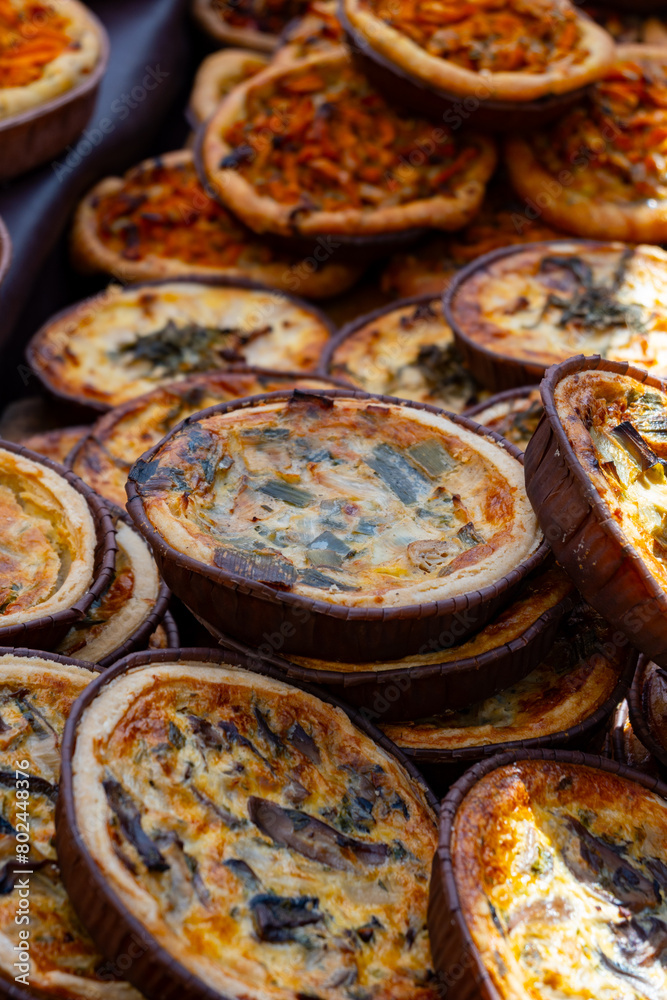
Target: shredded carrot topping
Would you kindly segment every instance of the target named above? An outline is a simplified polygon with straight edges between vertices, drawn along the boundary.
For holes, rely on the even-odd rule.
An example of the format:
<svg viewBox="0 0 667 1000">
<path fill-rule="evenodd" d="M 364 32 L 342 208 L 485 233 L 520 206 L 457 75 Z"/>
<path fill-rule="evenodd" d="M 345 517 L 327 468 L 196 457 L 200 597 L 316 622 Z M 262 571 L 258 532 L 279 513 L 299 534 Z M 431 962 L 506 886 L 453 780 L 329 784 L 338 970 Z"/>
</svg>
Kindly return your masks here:
<svg viewBox="0 0 667 1000">
<path fill-rule="evenodd" d="M 251 237 L 221 206 L 207 195 L 199 183 L 193 162 L 171 167 L 164 165 L 158 159 L 148 164 L 142 164 L 126 175 L 122 188 L 116 192 L 102 197 L 95 203 L 98 236 L 107 247 L 128 260 L 137 261 L 153 256 L 206 266 L 223 267 L 236 265 L 242 257 L 266 264 L 275 258 L 272 251 Z"/>
<path fill-rule="evenodd" d="M 238 170 L 262 195 L 303 210 L 333 210 L 398 205 L 451 190 L 479 153 L 474 139 L 455 139 L 451 131 L 422 120 L 397 114 L 364 78 L 347 65 L 343 69 L 305 68 L 286 74 L 271 84 L 250 92 L 245 118 L 233 124 L 223 135 L 232 150 L 221 162 L 220 167 Z"/>
<path fill-rule="evenodd" d="M 549 133 L 539 133 L 534 139 L 535 151 L 546 167 L 556 174 L 566 167 L 578 177 L 578 186 L 589 184 L 592 193 L 610 187 L 627 197 L 660 198 L 667 196 L 667 52 L 663 64 L 652 60 L 617 63 L 604 79 L 596 84 L 589 99 L 566 115 Z"/>
<path fill-rule="evenodd" d="M 542 73 L 554 63 L 575 64 L 582 61 L 588 53 L 581 43 L 581 34 L 575 9 L 559 0 L 537 0 L 531 3 L 524 0 L 364 0 L 364 5 L 377 17 L 411 39 L 432 55 L 445 59 L 471 71 Z"/>
<path fill-rule="evenodd" d="M 55 8 L 45 3 L 27 3 L 18 7 L 9 0 L 0 0 L 0 88 L 27 86 L 40 78 L 46 66 L 68 49 L 79 47 L 78 43 L 71 38 L 68 32 L 70 25 L 69 19 L 58 14 Z"/>
<path fill-rule="evenodd" d="M 302 15 L 308 5 L 308 0 L 211 0 L 212 7 L 224 22 L 231 27 L 255 30 L 271 34 L 280 34 L 287 23 L 294 18 Z"/>
</svg>

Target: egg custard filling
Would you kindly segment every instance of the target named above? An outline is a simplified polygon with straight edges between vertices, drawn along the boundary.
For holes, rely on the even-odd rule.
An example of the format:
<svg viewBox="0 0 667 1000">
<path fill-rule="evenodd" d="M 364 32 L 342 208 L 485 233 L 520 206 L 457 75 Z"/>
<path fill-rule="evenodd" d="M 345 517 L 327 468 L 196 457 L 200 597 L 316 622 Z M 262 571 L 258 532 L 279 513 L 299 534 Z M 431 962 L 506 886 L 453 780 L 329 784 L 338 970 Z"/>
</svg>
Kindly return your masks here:
<svg viewBox="0 0 667 1000">
<path fill-rule="evenodd" d="M 492 985 L 503 1000 L 586 998 L 590 1000 L 660 1000 L 667 991 L 667 801 L 637 784 L 607 772 L 583 766 L 540 760 L 526 760 L 493 770 L 473 786 L 456 813 L 451 843 L 455 878 L 463 915 Z"/>
<path fill-rule="evenodd" d="M 528 558 L 538 547 L 542 537 L 525 494 L 522 465 L 500 445 L 457 424 L 440 413 L 366 398 L 332 397 L 296 391 L 286 399 L 223 412 L 187 422 L 144 459 L 137 461 L 130 474 L 149 522 L 172 548 L 226 573 L 294 593 L 340 605 L 393 607 L 448 598 L 498 581 Z"/>
<path fill-rule="evenodd" d="M 303 996 L 342 1000 L 434 1000 L 426 917 L 431 862 L 437 839 L 434 817 L 421 788 L 390 755 L 353 726 L 343 711 L 288 685 L 233 667 L 186 662 L 151 664 L 120 674 L 101 689 L 81 717 L 72 765 L 76 820 L 83 842 L 116 898 L 165 950 L 217 994 L 259 1000 L 292 1000 Z"/>
<path fill-rule="evenodd" d="M 257 370 L 252 372 L 222 371 L 193 375 L 180 381 L 167 384 L 113 409 L 94 425 L 72 457 L 71 469 L 98 493 L 123 509 L 127 500 L 125 487 L 130 469 L 136 460 L 186 417 L 224 401 L 293 387 L 318 390 L 328 383 L 323 379 L 274 374 Z"/>
<path fill-rule="evenodd" d="M 108 968 L 79 921 L 62 883 L 54 846 L 54 820 L 60 774 L 60 754 L 63 731 L 74 702 L 95 675 L 85 668 L 44 659 L 7 654 L 0 656 L 0 989 L 4 979 L 14 984 L 18 975 L 42 996 L 62 1000 L 139 1000 L 139 994 L 125 982 L 113 982 Z M 27 974 L 15 966 L 27 939 L 29 957 Z M 21 898 L 29 898 L 29 910 L 21 905 Z M 15 919 L 27 913 L 29 921 Z M 18 856 L 25 858 L 25 864 L 16 861 Z M 29 930 L 27 938 L 19 932 Z M 29 897 L 24 892 L 28 882 Z"/>
<path fill-rule="evenodd" d="M 13 626 L 71 608 L 88 591 L 93 577 L 96 537 L 94 524 L 86 499 L 60 475 L 46 466 L 0 447 L 0 627 Z"/>
<path fill-rule="evenodd" d="M 609 509 L 609 516 L 616 523 L 647 565 L 651 573 L 662 586 L 667 586 L 667 420 L 665 414 L 667 395 L 656 388 L 645 386 L 631 377 L 588 370 L 580 375 L 571 375 L 560 381 L 555 392 L 556 406 L 564 427 L 582 465 Z"/>
<path fill-rule="evenodd" d="M 101 49 L 98 32 L 85 7 L 76 0 L 60 0 L 56 3 L 33 0 L 0 0 L 0 120 L 46 103 L 73 88 L 90 74 L 99 58 Z"/>
<path fill-rule="evenodd" d="M 120 289 L 117 285 L 45 325 L 32 341 L 30 360 L 39 377 L 58 393 L 107 409 L 196 373 L 229 367 L 233 364 L 261 365 L 272 369 L 297 371 L 313 369 L 329 336 L 329 326 L 318 313 L 276 291 L 200 283 L 196 281 L 175 281 Z"/>
</svg>

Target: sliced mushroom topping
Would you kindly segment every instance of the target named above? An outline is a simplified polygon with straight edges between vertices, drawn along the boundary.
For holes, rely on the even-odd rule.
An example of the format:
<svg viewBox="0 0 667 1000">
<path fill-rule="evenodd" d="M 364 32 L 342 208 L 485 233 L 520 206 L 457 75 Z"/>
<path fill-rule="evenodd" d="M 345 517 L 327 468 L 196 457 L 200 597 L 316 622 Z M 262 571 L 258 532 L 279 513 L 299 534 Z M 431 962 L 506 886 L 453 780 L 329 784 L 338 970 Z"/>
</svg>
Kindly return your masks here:
<svg viewBox="0 0 667 1000">
<path fill-rule="evenodd" d="M 322 762 L 320 752 L 313 739 L 302 727 L 299 723 L 295 723 L 289 730 L 288 737 L 293 746 L 309 759 L 313 764 L 318 765 Z"/>
<path fill-rule="evenodd" d="M 308 814 L 296 810 L 284 809 L 276 803 L 252 795 L 248 801 L 248 812 L 253 823 L 276 844 L 291 848 L 309 859 L 339 870 L 352 870 L 356 863 L 371 865 L 383 865 L 389 854 L 389 848 L 384 844 L 354 840 Z"/>
<path fill-rule="evenodd" d="M 103 786 L 109 806 L 117 819 L 121 830 L 126 839 L 132 844 L 149 871 L 158 872 L 168 871 L 169 865 L 154 842 L 143 829 L 141 822 L 141 813 L 129 792 L 118 782 L 110 777 L 103 781 Z"/>
<path fill-rule="evenodd" d="M 254 928 L 260 940 L 272 943 L 283 943 L 296 940 L 294 932 L 296 929 L 321 922 L 325 917 L 319 909 L 319 902 L 316 897 L 302 896 L 294 898 L 282 897 L 271 894 L 264 894 L 254 897 L 250 902 Z"/>
<path fill-rule="evenodd" d="M 30 783 L 30 792 L 44 796 L 54 803 L 58 800 L 58 787 L 45 779 L 35 775 L 29 774 L 28 779 Z M 0 786 L 12 789 L 16 789 L 16 776 L 15 772 L 0 771 Z"/>
<path fill-rule="evenodd" d="M 575 857 L 571 850 L 566 849 L 563 854 L 566 865 L 575 876 L 582 881 L 597 885 L 625 906 L 636 912 L 648 907 L 654 907 L 661 902 L 660 894 L 654 883 L 647 878 L 627 859 L 623 857 L 621 848 L 609 845 L 593 835 L 576 819 L 568 817 L 567 825 L 575 835 L 579 850 L 580 860 Z"/>
</svg>

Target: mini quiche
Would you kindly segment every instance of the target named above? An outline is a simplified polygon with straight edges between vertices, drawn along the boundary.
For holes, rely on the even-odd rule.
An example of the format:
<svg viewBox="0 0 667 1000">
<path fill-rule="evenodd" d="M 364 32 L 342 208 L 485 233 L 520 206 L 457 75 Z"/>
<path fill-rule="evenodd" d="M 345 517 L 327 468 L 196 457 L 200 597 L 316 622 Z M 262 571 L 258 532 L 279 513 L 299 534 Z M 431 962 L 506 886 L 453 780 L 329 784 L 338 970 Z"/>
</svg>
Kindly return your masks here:
<svg viewBox="0 0 667 1000">
<path fill-rule="evenodd" d="M 278 47 L 283 30 L 293 19 L 302 16 L 308 6 L 308 0 L 235 0 L 231 3 L 226 0 L 193 0 L 193 12 L 198 22 L 205 31 L 217 41 L 227 45 L 238 45 L 265 52 L 271 52 Z"/>
<path fill-rule="evenodd" d="M 203 61 L 197 73 L 190 99 L 188 112 L 194 128 L 209 118 L 223 99 L 235 86 L 260 72 L 268 64 L 268 57 L 251 50 L 229 48 L 224 49 L 209 56 Z"/>
<path fill-rule="evenodd" d="M 576 357 L 550 370 L 541 387 L 546 414 L 525 451 L 526 489 L 557 559 L 596 610 L 649 657 L 667 666 L 667 481 L 664 474 L 667 463 L 666 384 L 625 363 Z"/>
<path fill-rule="evenodd" d="M 163 616 L 169 599 L 169 592 L 161 581 L 150 549 L 140 534 L 118 515 L 115 519 L 117 549 L 114 573 L 104 592 L 95 600 L 82 619 L 73 626 L 56 649 L 58 653 L 85 662 L 105 667 L 127 653 L 138 648 L 148 639 Z"/>
<path fill-rule="evenodd" d="M 326 347 L 321 362 L 323 370 L 369 392 L 394 396 L 433 404 L 457 413 L 478 402 L 483 391 L 464 365 L 455 346 L 452 331 L 443 316 L 441 301 L 427 296 L 396 303 L 355 320 L 342 329 Z"/>
<path fill-rule="evenodd" d="M 130 286 L 124 289 L 112 284 L 106 291 L 58 314 L 35 335 L 28 348 L 28 359 L 33 371 L 53 394 L 97 410 L 105 410 L 190 375 L 239 364 L 260 365 L 264 368 L 299 372 L 314 369 L 331 332 L 330 322 L 310 305 L 268 288 L 240 283 L 208 282 L 182 280 Z"/>
<path fill-rule="evenodd" d="M 151 392 L 118 406 L 100 418 L 71 454 L 68 463 L 72 470 L 99 494 L 123 509 L 127 500 L 125 486 L 130 469 L 137 459 L 184 419 L 194 413 L 225 401 L 294 387 L 304 389 L 325 389 L 335 386 L 328 379 L 257 370 L 226 372 L 225 371 L 194 375 L 177 382 L 158 387 Z"/>
<path fill-rule="evenodd" d="M 65 477 L 64 473 L 16 447 L 0 441 L 0 535 L 2 542 L 0 561 L 0 642 L 10 629 L 20 629 L 57 615 L 61 618 L 71 610 L 73 620 L 80 616 L 74 608 L 90 605 L 96 568 L 97 525 L 86 495 Z"/>
<path fill-rule="evenodd" d="M 613 60 L 614 42 L 605 30 L 583 15 L 567 0 L 538 0 L 529 4 L 519 0 L 433 0 L 429 4 L 405 0 L 341 0 L 341 11 L 351 29 L 353 39 L 372 54 L 376 54 L 397 71 L 399 83 L 405 76 L 426 88 L 462 98 L 476 98 L 478 108 L 486 101 L 527 102 L 575 91 L 598 79 Z M 395 95 L 400 99 L 399 86 Z"/>
<path fill-rule="evenodd" d="M 643 15 L 627 10 L 617 10 L 603 5 L 584 3 L 581 9 L 605 28 L 618 44 L 639 43 L 650 45 L 667 45 L 667 22 L 661 17 Z"/>
<path fill-rule="evenodd" d="M 0 121 L 40 106 L 75 88 L 89 77 L 102 55 L 100 34 L 97 25 L 84 5 L 76 0 L 58 0 L 54 2 L 35 0 L 3 0 L 0 4 Z"/>
<path fill-rule="evenodd" d="M 66 881 L 96 938 L 106 941 L 111 926 L 132 924 L 149 946 L 127 972 L 139 988 L 150 979 L 155 997 L 180 986 L 189 998 L 242 997 L 246 1000 L 292 1000 L 296 998 L 436 1000 L 426 924 L 429 876 L 437 837 L 431 801 L 416 774 L 404 768 L 387 741 L 385 750 L 352 723 L 344 711 L 300 689 L 229 665 L 211 653 L 209 662 L 193 662 L 185 649 L 177 662 L 170 653 L 130 658 L 123 669 L 112 669 L 80 705 L 71 721 L 58 846 L 69 858 L 63 865 Z"/>
<path fill-rule="evenodd" d="M 525 218 L 524 209 L 512 191 L 494 181 L 488 191 L 479 213 L 466 227 L 455 234 L 434 236 L 405 252 L 396 253 L 390 260 L 382 276 L 381 283 L 383 291 L 398 297 L 404 297 L 422 294 L 438 295 L 446 290 L 457 272 L 476 258 L 501 247 L 535 241 L 557 239 L 563 235 L 544 223 L 536 212 L 531 219 Z"/>
<path fill-rule="evenodd" d="M 59 1000 L 140 1000 L 140 996 L 128 983 L 112 980 L 107 965 L 77 918 L 62 883 L 54 843 L 54 817 L 60 774 L 60 754 L 63 730 L 74 703 L 96 674 L 73 662 L 32 652 L 0 650 L 0 853 L 0 992 L 6 995 L 3 984 L 10 988 L 9 997 L 38 997 Z M 20 899 L 28 899 L 28 908 Z"/>
<path fill-rule="evenodd" d="M 101 272 L 113 275 L 123 282 L 198 275 L 251 278 L 280 289 L 315 298 L 337 295 L 350 287 L 361 274 L 360 268 L 341 261 L 326 253 L 303 259 L 275 249 L 244 228 L 236 218 L 210 197 L 198 180 L 191 150 L 180 150 L 141 162 L 122 177 L 109 177 L 97 184 L 82 201 L 75 215 L 71 238 L 72 258 L 76 267 L 83 272 Z"/>
<path fill-rule="evenodd" d="M 619 45 L 616 63 L 585 99 L 549 130 L 538 130 L 530 136 L 511 136 L 506 145 L 506 164 L 513 185 L 532 213 L 536 208 L 547 222 L 575 235 L 595 239 L 653 243 L 658 244 L 667 241 L 667 171 L 665 157 L 667 146 L 667 49 L 659 46 Z"/>
<path fill-rule="evenodd" d="M 467 365 L 483 383 L 502 389 L 539 380 L 549 366 L 581 353 L 631 362 L 656 373 L 667 372 L 667 317 L 663 306 L 667 295 L 667 253 L 658 247 L 582 241 L 556 241 L 496 251 L 469 266 L 455 278 L 446 296 L 445 313 L 453 329 L 457 345 Z"/>
<path fill-rule="evenodd" d="M 482 748 L 494 746 L 501 750 L 510 749 L 511 745 L 565 745 L 572 742 L 573 737 L 584 738 L 601 725 L 624 695 L 637 663 L 637 655 L 627 642 L 621 647 L 613 643 L 613 631 L 595 611 L 583 604 L 561 620 L 557 636 L 546 656 L 526 677 L 486 699 L 477 701 L 466 709 L 451 711 L 412 722 L 400 722 L 390 725 L 380 724 L 387 736 L 412 757 L 425 761 L 467 760 L 480 759 L 486 752 Z"/>
<path fill-rule="evenodd" d="M 539 389 L 529 386 L 500 393 L 466 411 L 468 416 L 508 440 L 523 452 L 536 430 L 543 413 L 543 409 Z"/>
<path fill-rule="evenodd" d="M 326 648 L 325 637 L 332 631 L 330 659 L 346 659 L 332 648 L 349 652 L 351 635 L 363 644 L 348 659 L 368 659 L 378 632 L 375 658 L 385 658 L 387 645 L 400 657 L 414 651 L 420 633 L 439 632 L 464 604 L 491 617 L 495 601 L 506 602 L 527 572 L 543 560 L 542 538 L 523 488 L 523 467 L 516 457 L 475 425 L 430 407 L 384 397 L 340 392 L 310 393 L 297 391 L 223 405 L 185 422 L 135 464 L 128 480 L 129 510 L 154 549 L 166 581 L 202 618 L 242 639 L 250 624 L 239 615 L 232 623 L 226 613 L 226 602 L 248 596 L 248 614 L 255 602 L 264 609 L 266 630 L 273 616 L 282 621 L 295 608 L 310 608 L 309 622 L 322 628 L 317 649 Z M 313 653 L 311 634 L 303 626 L 285 642 L 285 651 Z M 211 579 L 219 584 L 211 598 Z"/>
<path fill-rule="evenodd" d="M 469 772 L 450 794 L 442 811 L 440 845 L 435 865 L 429 919 L 436 966 L 446 976 L 448 962 L 460 960 L 462 946 L 468 961 L 449 996 L 456 1000 L 472 996 L 471 983 L 480 984 L 473 994 L 488 1000 L 568 997 L 625 1000 L 658 1000 L 667 990 L 665 922 L 667 918 L 667 801 L 651 789 L 667 790 L 653 779 L 599 758 L 564 752 L 546 755 L 522 753 L 514 763 L 507 754 Z"/>
<path fill-rule="evenodd" d="M 73 449 L 88 432 L 90 428 L 86 425 L 80 425 L 61 428 L 32 435 L 20 442 L 27 448 L 61 464 L 65 464 L 67 457 Z"/>
<path fill-rule="evenodd" d="M 351 237 L 396 234 L 426 226 L 451 230 L 465 225 L 480 207 L 487 181 L 497 163 L 493 141 L 480 136 L 460 136 L 446 127 L 436 130 L 426 120 L 399 115 L 354 68 L 349 55 L 341 47 L 294 62 L 279 61 L 234 90 L 207 124 L 201 150 L 203 172 L 219 199 L 255 231 L 312 238 L 326 234 Z M 428 151 L 417 157 L 411 154 L 422 147 Z"/>
</svg>

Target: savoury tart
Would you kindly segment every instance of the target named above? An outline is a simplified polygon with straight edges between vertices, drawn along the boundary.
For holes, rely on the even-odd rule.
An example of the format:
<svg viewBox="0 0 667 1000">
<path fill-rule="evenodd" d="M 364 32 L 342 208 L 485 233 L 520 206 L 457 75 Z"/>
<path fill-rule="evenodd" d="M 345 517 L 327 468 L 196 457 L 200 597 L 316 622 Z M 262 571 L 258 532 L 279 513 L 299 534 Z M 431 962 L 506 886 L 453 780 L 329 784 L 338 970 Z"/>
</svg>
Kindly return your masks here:
<svg viewBox="0 0 667 1000">
<path fill-rule="evenodd" d="M 115 276 L 123 283 L 170 277 L 195 276 L 247 277 L 287 291 L 296 292 L 314 298 L 333 296 L 349 288 L 360 275 L 361 269 L 331 257 L 326 251 L 304 259 L 273 248 L 250 232 L 205 191 L 198 180 L 190 150 L 180 150 L 141 162 L 123 177 L 109 177 L 97 184 L 82 201 L 75 215 L 71 238 L 72 260 L 81 272 L 104 272 Z"/>
<path fill-rule="evenodd" d="M 471 769 L 451 789 L 441 808 L 439 846 L 434 865 L 428 914 L 435 966 L 451 985 L 448 995 L 457 1000 L 474 995 L 482 1000 L 505 1000 L 530 996 L 544 1000 L 557 996 L 648 998 L 661 996 L 665 990 L 664 941 L 661 932 L 667 894 L 665 839 L 667 817 L 666 786 L 655 779 L 599 757 L 565 751 L 520 751 L 500 755 Z M 448 972 L 463 954 L 465 963 L 458 978 Z"/>
<path fill-rule="evenodd" d="M 260 72 L 268 64 L 268 57 L 252 50 L 228 48 L 212 54 L 205 59 L 197 72 L 188 107 L 188 116 L 194 129 L 212 115 L 221 101 L 235 86 Z"/>
<path fill-rule="evenodd" d="M 525 386 L 520 388 L 507 390 L 489 398 L 466 411 L 467 415 L 484 426 L 488 427 L 524 452 L 536 429 L 544 412 L 539 389 L 535 386 Z"/>
<path fill-rule="evenodd" d="M 203 133 L 200 152 L 202 172 L 220 200 L 256 232 L 303 238 L 333 234 L 339 237 L 380 237 L 414 232 L 425 226 L 450 230 L 462 227 L 477 212 L 497 158 L 492 140 L 479 136 L 461 136 L 443 127 L 435 138 L 433 127 L 424 120 L 398 115 L 353 67 L 348 54 L 341 48 L 293 62 L 278 62 L 233 91 L 210 120 Z M 408 158 L 421 144 L 424 148 L 415 167 Z"/>
<path fill-rule="evenodd" d="M 71 625 L 80 620 L 107 585 L 113 570 L 115 551 L 114 527 L 108 511 L 99 498 L 75 476 L 60 466 L 18 445 L 3 441 L 0 445 L 0 520 L 2 524 L 2 559 L 0 563 L 0 641 L 8 645 L 25 643 L 37 648 L 48 648 L 60 640 Z"/>
<path fill-rule="evenodd" d="M 0 715 L 3 723 L 0 750 L 0 800 L 2 867 L 2 892 L 0 896 L 0 992 L 11 1000 L 55 998 L 70 1000 L 140 1000 L 138 993 L 126 982 L 113 981 L 110 970 L 76 916 L 62 883 L 54 843 L 54 816 L 60 776 L 60 754 L 64 725 L 77 698 L 96 675 L 83 664 L 57 656 L 19 649 L 0 649 Z M 20 900 L 29 899 L 28 909 Z"/>
<path fill-rule="evenodd" d="M 426 921 L 430 865 L 437 838 L 432 798 L 416 772 L 384 737 L 341 704 L 242 668 L 244 660 L 208 649 L 133 655 L 106 673 L 78 704 L 66 733 L 57 838 L 65 881 L 80 913 L 112 958 L 122 952 L 129 933 L 145 944 L 127 972 L 138 988 L 153 997 L 200 1000 L 241 996 L 258 1000 L 314 996 L 347 1000 L 351 992 L 397 1000 L 435 1000 Z"/>
<path fill-rule="evenodd" d="M 463 363 L 455 346 L 452 332 L 442 313 L 442 302 L 427 295 L 396 302 L 354 320 L 341 329 L 326 345 L 320 363 L 321 370 L 366 391 L 429 403 L 457 413 L 478 402 L 483 391 Z"/>
<path fill-rule="evenodd" d="M 488 697 L 521 679 L 538 664 L 552 646 L 562 619 L 572 608 L 574 587 L 559 567 L 548 565 L 526 579 L 510 604 L 472 636 L 461 640 L 462 628 L 458 623 L 440 633 L 438 640 L 422 646 L 418 653 L 400 659 L 360 663 L 328 661 L 313 657 L 281 656 L 281 643 L 275 637 L 253 649 L 237 643 L 202 620 L 222 647 L 243 653 L 261 672 L 267 662 L 278 669 L 287 680 L 315 684 L 341 696 L 350 704 L 360 708 L 365 718 L 377 724 L 398 720 L 417 719 L 436 713 L 468 708 L 472 699 Z M 466 624 L 475 626 L 476 616 L 473 610 L 466 615 Z"/>
<path fill-rule="evenodd" d="M 614 42 L 610 35 L 566 0 L 545 0 L 529 5 L 517 0 L 502 4 L 492 0 L 475 0 L 471 3 L 440 0 L 427 6 L 408 0 L 390 4 L 387 0 L 339 0 L 339 15 L 368 73 L 395 101 L 438 113 L 444 123 L 494 129 L 535 125 L 559 113 L 588 85 L 601 77 L 614 58 Z"/>
<path fill-rule="evenodd" d="M 345 41 L 344 31 L 337 17 L 337 0 L 311 0 L 304 14 L 287 25 L 281 37 L 281 44 L 273 56 L 273 60 L 289 61 L 305 58 L 317 52 L 326 52 L 334 49 Z"/>
<path fill-rule="evenodd" d="M 380 723 L 384 732 L 413 759 L 426 763 L 455 765 L 480 759 L 492 753 L 523 747 L 565 747 L 583 744 L 608 721 L 612 712 L 625 695 L 637 663 L 637 654 L 627 641 L 622 647 L 613 642 L 613 629 L 587 605 L 579 604 L 572 612 L 561 618 L 555 636 L 540 662 L 524 677 L 491 696 L 462 709 L 441 713 L 429 712 L 428 716 L 413 722 Z"/>
<path fill-rule="evenodd" d="M 142 396 L 128 400 L 100 418 L 69 455 L 68 466 L 100 495 L 123 509 L 126 502 L 126 483 L 131 467 L 144 452 L 158 443 L 162 437 L 189 415 L 224 401 L 295 387 L 314 390 L 336 387 L 337 383 L 322 377 L 276 372 L 260 369 L 237 369 L 233 371 L 217 371 L 192 375 L 179 382 L 166 384 Z"/>
<path fill-rule="evenodd" d="M 483 384 L 500 390 L 540 380 L 547 368 L 577 354 L 598 354 L 613 360 L 626 360 L 656 373 L 667 372 L 667 333 L 663 318 L 663 303 L 667 295 L 667 253 L 658 247 L 571 240 L 540 243 L 500 249 L 473 262 L 456 276 L 444 296 L 444 310 L 465 363 Z"/>
<path fill-rule="evenodd" d="M 662 148 L 667 121 L 665 98 L 667 91 L 667 50 L 661 46 L 623 45 L 617 49 L 617 62 L 586 98 L 548 131 L 539 130 L 530 136 L 509 138 L 506 147 L 506 162 L 511 181 L 530 213 L 538 211 L 549 224 L 585 238 L 660 244 L 667 239 L 667 186 Z"/>
<path fill-rule="evenodd" d="M 381 277 L 382 290 L 400 298 L 429 293 L 435 296 L 444 292 L 457 272 L 477 258 L 498 248 L 522 243 L 556 239 L 564 235 L 546 224 L 538 217 L 526 218 L 521 204 L 511 190 L 493 180 L 479 212 L 469 224 L 456 233 L 432 236 L 406 251 L 397 253 L 390 259 Z"/>
<path fill-rule="evenodd" d="M 78 136 L 90 117 L 108 58 L 108 40 L 102 24 L 85 5 L 75 0 L 58 0 L 57 4 L 31 0 L 4 0 L 0 9 L 0 180 L 14 177 L 51 158 Z"/>
<path fill-rule="evenodd" d="M 625 363 L 578 356 L 550 370 L 541 386 L 545 415 L 528 446 L 525 457 L 526 489 L 557 559 L 596 610 L 648 656 L 660 663 L 667 663 L 667 565 L 665 544 L 664 463 L 660 456 L 665 451 L 664 409 L 667 402 L 667 386 L 661 381 Z"/>
<path fill-rule="evenodd" d="M 289 22 L 303 14 L 308 5 L 307 0 L 239 0 L 233 4 L 223 0 L 193 0 L 193 12 L 199 24 L 215 40 L 226 45 L 237 45 L 264 52 L 271 52 L 279 45 L 281 33 Z"/>
<path fill-rule="evenodd" d="M 286 635 L 284 651 L 310 656 L 326 648 L 332 660 L 364 661 L 405 656 L 458 621 L 463 636 L 478 628 L 508 602 L 525 575 L 544 560 L 546 549 L 523 490 L 523 468 L 513 447 L 460 416 L 448 415 L 426 404 L 339 390 L 320 393 L 295 391 L 220 405 L 186 420 L 134 465 L 128 481 L 128 510 L 154 550 L 164 579 L 198 616 L 241 641 L 256 644 L 257 621 Z M 464 622 L 458 612 L 465 607 L 473 615 Z"/>
<path fill-rule="evenodd" d="M 0 219 L 0 283 L 1 285 L 8 271 L 11 260 L 11 240 L 7 229 L 1 217 Z"/>
<path fill-rule="evenodd" d="M 327 319 L 310 304 L 251 282 L 184 280 L 137 284 L 124 289 L 115 286 L 56 315 L 32 338 L 26 354 L 31 368 L 54 395 L 96 410 L 106 410 L 147 392 L 190 375 L 239 364 L 262 365 L 267 369 L 313 370 L 333 328 Z"/>
<path fill-rule="evenodd" d="M 166 585 L 161 581 L 151 550 L 125 513 L 118 511 L 114 518 L 117 548 L 114 572 L 104 592 L 97 598 L 81 620 L 74 625 L 57 647 L 58 653 L 104 668 L 134 650 L 143 648 L 165 615 L 170 595 Z"/>
</svg>

